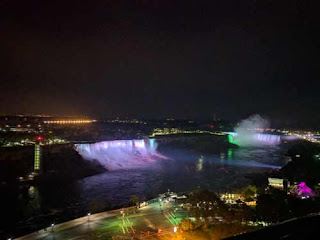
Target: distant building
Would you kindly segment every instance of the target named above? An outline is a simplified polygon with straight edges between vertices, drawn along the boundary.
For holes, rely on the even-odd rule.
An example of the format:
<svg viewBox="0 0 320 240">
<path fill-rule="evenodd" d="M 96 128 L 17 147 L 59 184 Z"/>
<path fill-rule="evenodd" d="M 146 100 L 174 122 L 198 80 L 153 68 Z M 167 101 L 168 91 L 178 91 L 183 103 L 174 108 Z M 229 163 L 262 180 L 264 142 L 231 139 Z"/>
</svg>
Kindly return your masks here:
<svg viewBox="0 0 320 240">
<path fill-rule="evenodd" d="M 244 199 L 241 194 L 235 193 L 225 193 L 220 195 L 220 199 L 227 204 L 236 204 L 238 200 L 243 201 Z"/>
<path fill-rule="evenodd" d="M 287 190 L 290 185 L 288 181 L 288 180 L 281 178 L 268 178 L 268 185 L 274 188 L 275 188 L 287 191 Z"/>
<path fill-rule="evenodd" d="M 245 199 L 241 194 L 237 193 L 222 193 L 224 194 L 220 194 L 220 198 L 224 203 L 229 204 L 238 204 L 239 202 L 239 201 L 249 206 L 255 206 L 256 204 L 256 200 L 249 201 L 245 201 Z"/>
</svg>

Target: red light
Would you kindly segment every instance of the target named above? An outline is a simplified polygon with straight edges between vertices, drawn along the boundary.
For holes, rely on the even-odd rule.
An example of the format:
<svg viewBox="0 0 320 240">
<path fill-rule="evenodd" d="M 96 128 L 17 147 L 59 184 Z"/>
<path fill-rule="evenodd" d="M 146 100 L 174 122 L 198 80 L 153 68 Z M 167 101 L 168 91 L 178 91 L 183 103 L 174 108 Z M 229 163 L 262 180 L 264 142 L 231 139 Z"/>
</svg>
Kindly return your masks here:
<svg viewBox="0 0 320 240">
<path fill-rule="evenodd" d="M 215 126 L 214 125 L 210 125 L 210 127 L 212 130 Z"/>
<path fill-rule="evenodd" d="M 37 137 L 36 138 L 37 141 L 42 141 L 43 139 L 43 137 L 41 136 L 39 136 Z"/>
</svg>

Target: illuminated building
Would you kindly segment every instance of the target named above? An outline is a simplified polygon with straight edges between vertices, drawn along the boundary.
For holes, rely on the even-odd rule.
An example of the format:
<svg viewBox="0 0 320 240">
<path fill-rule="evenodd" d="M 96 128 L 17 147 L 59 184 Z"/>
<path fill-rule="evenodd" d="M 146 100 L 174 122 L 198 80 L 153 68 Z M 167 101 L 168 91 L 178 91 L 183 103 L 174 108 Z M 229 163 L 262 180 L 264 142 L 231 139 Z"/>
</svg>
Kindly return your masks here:
<svg viewBox="0 0 320 240">
<path fill-rule="evenodd" d="M 227 204 L 237 204 L 238 199 L 239 200 L 243 201 L 244 199 L 241 194 L 237 193 L 225 193 L 220 195 L 220 199 Z"/>
<path fill-rule="evenodd" d="M 287 194 L 288 188 L 290 188 L 290 184 L 287 179 L 277 178 L 273 178 L 269 177 L 268 180 L 268 185 L 274 188 L 278 188 L 276 189 L 284 190 Z"/>
<path fill-rule="evenodd" d="M 42 162 L 41 159 L 42 161 L 41 152 L 41 141 L 44 139 L 40 136 L 39 135 L 36 139 L 36 141 L 34 151 L 34 173 L 41 173 Z"/>
<path fill-rule="evenodd" d="M 269 186 L 280 189 L 282 190 L 284 187 L 284 182 L 282 178 L 270 178 L 269 176 L 268 181 Z"/>
</svg>

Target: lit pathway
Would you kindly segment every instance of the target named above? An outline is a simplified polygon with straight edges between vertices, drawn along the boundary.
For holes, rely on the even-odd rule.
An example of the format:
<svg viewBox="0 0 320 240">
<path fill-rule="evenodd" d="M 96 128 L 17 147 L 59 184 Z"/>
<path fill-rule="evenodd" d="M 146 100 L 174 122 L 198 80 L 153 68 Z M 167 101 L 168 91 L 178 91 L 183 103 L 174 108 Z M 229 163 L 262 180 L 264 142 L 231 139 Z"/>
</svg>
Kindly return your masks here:
<svg viewBox="0 0 320 240">
<path fill-rule="evenodd" d="M 127 215 L 121 216 L 120 210 L 95 214 L 73 220 L 53 226 L 53 232 L 50 226 L 46 230 L 42 230 L 16 239 L 21 240 L 41 239 L 46 240 L 59 240 L 98 239 L 105 239 L 116 235 L 120 237 L 119 239 L 129 239 L 134 235 L 142 239 L 142 236 L 151 236 L 158 232 L 160 228 L 163 234 L 167 231 L 173 232 L 174 226 L 179 223 L 179 219 L 174 212 L 174 206 L 170 202 L 167 207 L 162 206 L 157 202 L 141 208 L 139 209 L 139 213 L 134 213 Z M 183 212 L 181 216 L 186 216 Z"/>
</svg>

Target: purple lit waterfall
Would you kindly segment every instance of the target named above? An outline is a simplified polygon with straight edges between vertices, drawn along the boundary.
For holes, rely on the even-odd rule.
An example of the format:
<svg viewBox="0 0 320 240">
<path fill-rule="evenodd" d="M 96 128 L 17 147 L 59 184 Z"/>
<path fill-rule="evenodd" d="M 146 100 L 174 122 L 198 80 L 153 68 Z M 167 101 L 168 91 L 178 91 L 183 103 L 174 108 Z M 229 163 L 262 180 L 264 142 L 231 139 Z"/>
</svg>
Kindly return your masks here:
<svg viewBox="0 0 320 240">
<path fill-rule="evenodd" d="M 260 133 L 256 133 L 254 136 L 255 139 L 260 142 L 271 145 L 275 145 L 280 143 L 280 135 L 264 134 Z"/>
<path fill-rule="evenodd" d="M 84 159 L 89 160 L 96 160 L 98 161 L 109 170 L 125 169 L 132 168 L 137 168 L 147 166 L 148 164 L 165 157 L 157 152 L 157 144 L 155 139 L 140 139 L 136 140 L 120 140 L 106 141 L 90 144 L 75 144 L 75 148 Z"/>
</svg>

